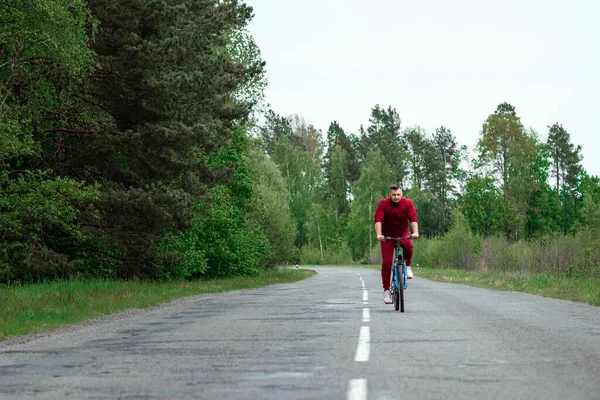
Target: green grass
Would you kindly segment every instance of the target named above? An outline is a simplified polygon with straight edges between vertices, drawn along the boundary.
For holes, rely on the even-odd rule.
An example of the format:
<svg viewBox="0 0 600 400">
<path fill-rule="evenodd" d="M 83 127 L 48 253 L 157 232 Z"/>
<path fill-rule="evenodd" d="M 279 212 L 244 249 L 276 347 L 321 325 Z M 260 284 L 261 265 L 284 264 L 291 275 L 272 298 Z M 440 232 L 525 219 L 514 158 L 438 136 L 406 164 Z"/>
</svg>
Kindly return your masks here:
<svg viewBox="0 0 600 400">
<path fill-rule="evenodd" d="M 472 286 L 504 291 L 513 291 L 530 293 L 546 297 L 585 303 L 600 307 L 600 279 L 577 276 L 568 276 L 563 273 L 493 273 L 476 272 L 454 269 L 419 268 L 413 270 L 417 277 L 443 282 L 466 284 Z M 369 265 L 364 268 L 380 270 L 381 265 Z"/>
<path fill-rule="evenodd" d="M 262 287 L 273 284 L 299 281 L 313 275 L 315 271 L 288 269 L 275 269 L 261 272 L 258 276 L 198 281 L 146 282 L 131 282 L 97 280 L 85 281 L 69 281 L 27 285 L 7 286 L 0 286 L 0 340 L 13 336 L 38 333 L 132 308 L 145 308 L 168 302 L 176 298 L 199 294 L 223 292 L 232 290 Z"/>
<path fill-rule="evenodd" d="M 487 273 L 448 269 L 429 269 L 422 268 L 415 270 L 415 274 L 423 278 L 444 282 L 458 283 L 497 290 L 525 292 L 552 298 L 581 302 L 593 305 L 600 306 L 600 280 L 592 278 L 580 277 L 571 277 L 556 273 L 517 273 L 513 274 L 503 273 Z"/>
</svg>

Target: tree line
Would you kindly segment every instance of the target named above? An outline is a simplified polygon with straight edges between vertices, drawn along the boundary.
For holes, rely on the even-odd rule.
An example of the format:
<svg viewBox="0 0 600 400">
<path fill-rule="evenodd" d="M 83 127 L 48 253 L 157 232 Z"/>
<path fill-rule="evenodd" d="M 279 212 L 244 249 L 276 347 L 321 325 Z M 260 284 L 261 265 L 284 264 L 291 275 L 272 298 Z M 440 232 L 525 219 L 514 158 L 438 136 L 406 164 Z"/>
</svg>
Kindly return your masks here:
<svg viewBox="0 0 600 400">
<path fill-rule="evenodd" d="M 238 0 L 185 0 L 162 2 L 147 0 L 9 0 L 0 4 L 0 282 L 24 282 L 82 277 L 173 279 L 223 276 L 254 273 L 259 266 L 271 266 L 283 261 L 294 240 L 293 220 L 287 206 L 285 186 L 275 165 L 257 149 L 248 133 L 264 91 L 265 71 L 260 52 L 246 29 L 253 10 Z M 267 222 L 274 215 L 282 222 L 274 231 Z"/>
<path fill-rule="evenodd" d="M 513 106 L 503 103 L 485 119 L 474 156 L 443 126 L 429 133 L 418 127 L 403 127 L 397 110 L 374 105 L 368 125 L 350 134 L 334 121 L 325 134 L 297 115 L 283 116 L 264 108 L 265 64 L 247 26 L 253 15 L 252 8 L 238 0 L 179 0 L 161 3 L 150 0 L 11 0 L 0 5 L 0 282 L 31 282 L 78 277 L 165 279 L 188 279 L 257 273 L 258 269 L 289 263 L 310 250 L 320 258 L 346 251 L 355 260 L 367 261 L 374 244 L 372 220 L 376 202 L 386 195 L 389 183 L 400 183 L 417 207 L 423 234 L 436 238 L 448 233 L 455 213 L 462 213 L 472 231 L 483 236 L 501 235 L 514 241 L 556 234 L 569 234 L 583 226 L 594 229 L 600 216 L 600 185 L 597 177 L 590 177 L 581 166 L 581 148 L 571 143 L 569 134 L 559 123 L 550 126 L 546 138 L 524 128 Z"/>
<path fill-rule="evenodd" d="M 425 132 L 420 126 L 402 128 L 400 114 L 392 107 L 373 106 L 367 127 L 361 126 L 356 133 L 348 133 L 335 121 L 331 123 L 323 140 L 316 129 L 297 116 L 285 118 L 269 111 L 259 134 L 266 151 L 282 172 L 291 196 L 290 207 L 298 228 L 295 246 L 310 248 L 322 258 L 329 252 L 339 252 L 345 247 L 355 260 L 369 261 L 370 250 L 375 246 L 372 220 L 377 201 L 386 196 L 390 183 L 401 183 L 407 197 L 414 201 L 420 220 L 421 232 L 425 237 L 438 238 L 447 234 L 458 214 L 466 221 L 471 232 L 482 237 L 503 237 L 512 242 L 574 233 L 580 229 L 596 230 L 600 208 L 600 182 L 598 177 L 588 175 L 582 166 L 581 147 L 573 144 L 568 131 L 558 122 L 548 127 L 548 131 L 541 133 L 525 128 L 513 106 L 503 102 L 486 118 L 482 118 L 482 126 L 477 144 L 472 151 L 462 145 L 447 127 L 441 126 L 433 132 Z"/>
</svg>

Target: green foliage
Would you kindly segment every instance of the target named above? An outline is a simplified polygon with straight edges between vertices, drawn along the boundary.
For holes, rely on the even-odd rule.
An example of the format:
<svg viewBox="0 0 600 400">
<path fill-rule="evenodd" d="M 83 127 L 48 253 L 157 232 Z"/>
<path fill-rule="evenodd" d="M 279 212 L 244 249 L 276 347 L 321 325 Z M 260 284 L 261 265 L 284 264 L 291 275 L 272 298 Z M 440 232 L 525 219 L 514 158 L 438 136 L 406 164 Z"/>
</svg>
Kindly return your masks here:
<svg viewBox="0 0 600 400">
<path fill-rule="evenodd" d="M 444 207 L 438 198 L 429 191 L 420 191 L 415 187 L 405 192 L 405 196 L 413 201 L 419 220 L 419 224 L 421 228 L 419 232 L 421 236 L 430 237 L 437 237 L 442 236 L 447 233 L 451 226 L 452 220 L 452 209 L 448 206 Z"/>
<path fill-rule="evenodd" d="M 411 178 L 412 188 L 419 191 L 424 189 L 424 187 L 428 179 L 429 171 L 433 163 L 433 159 L 436 152 L 430 140 L 427 139 L 419 126 L 416 127 L 408 128 L 403 132 L 403 137 L 407 144 L 409 155 L 409 171 Z"/>
<path fill-rule="evenodd" d="M 166 255 L 166 259 L 171 261 L 171 265 L 167 264 L 163 272 L 163 278 L 174 279 L 208 277 L 220 277 L 257 274 L 259 261 L 270 254 L 268 242 L 262 231 L 249 225 L 242 212 L 235 204 L 230 190 L 222 186 L 216 186 L 202 202 L 196 205 L 192 229 L 178 236 L 170 235 L 161 246 Z"/>
<path fill-rule="evenodd" d="M 535 145 L 524 129 L 512 106 L 506 103 L 499 105 L 495 113 L 487 118 L 483 126 L 481 136 L 477 144 L 477 149 L 479 153 L 479 162 L 483 165 L 488 165 L 492 174 L 501 182 L 504 199 L 507 200 L 511 198 L 513 185 L 520 179 L 519 167 L 528 163 L 535 154 Z"/>
<path fill-rule="evenodd" d="M 460 154 L 456 139 L 452 134 L 450 130 L 441 125 L 434 134 L 431 143 L 436 152 L 429 152 L 432 156 L 427 163 L 429 171 L 429 177 L 430 187 L 443 207 L 448 206 L 449 198 L 455 196 L 455 189 L 452 182 L 458 170 L 460 159 Z"/>
<path fill-rule="evenodd" d="M 55 159 L 61 156 L 60 149 L 71 144 L 56 137 L 55 132 L 94 124 L 89 106 L 78 96 L 94 66 L 94 54 L 88 47 L 96 28 L 96 23 L 83 1 L 17 1 L 0 8 L 0 249 L 0 281 L 33 281 L 70 276 L 81 269 L 82 264 L 79 260 L 85 256 L 83 249 L 88 238 L 81 224 L 97 221 L 92 203 L 99 198 L 98 185 L 84 183 L 80 177 L 74 178 L 53 169 L 49 154 Z"/>
<path fill-rule="evenodd" d="M 327 251 L 322 254 L 319 248 L 308 246 L 303 247 L 300 252 L 300 261 L 302 265 L 352 265 L 356 263 L 353 259 L 350 249 L 345 242 L 340 245 L 330 245 L 327 250 Z"/>
<path fill-rule="evenodd" d="M 330 124 L 327 133 L 327 150 L 324 159 L 324 167 L 326 176 L 329 182 L 332 173 L 337 174 L 338 169 L 331 164 L 336 156 L 340 162 L 341 155 L 334 156 L 334 151 L 344 154 L 346 164 L 341 166 L 348 186 L 356 181 L 360 174 L 360 163 L 357 145 L 358 138 L 353 135 L 347 135 L 343 128 L 335 121 Z M 331 186 L 334 193 L 341 193 L 339 185 L 335 187 Z M 340 178 L 334 178 L 335 183 Z"/>
<path fill-rule="evenodd" d="M 59 231 L 76 239 L 84 238 L 78 223 L 82 211 L 78 206 L 84 207 L 98 198 L 98 192 L 93 188 L 89 188 L 82 184 L 66 178 L 48 179 L 49 172 L 25 172 L 12 179 L 9 175 L 9 171 L 0 171 L 0 182 L 6 182 L 0 195 L 0 229 L 6 237 L 27 238 L 31 240 L 39 241 L 50 235 L 50 231 Z"/>
<path fill-rule="evenodd" d="M 261 53 L 253 38 L 245 28 L 243 29 L 234 29 L 231 34 L 227 46 L 229 53 L 234 61 L 243 64 L 250 73 L 251 79 L 238 87 L 235 91 L 234 96 L 243 104 L 253 104 L 255 113 L 261 108 L 265 98 L 265 91 L 267 84 L 265 64 L 261 57 Z"/>
<path fill-rule="evenodd" d="M 546 146 L 547 146 L 552 162 L 552 174 L 556 179 L 556 184 L 555 188 L 558 193 L 563 185 L 575 186 L 577 177 L 581 169 L 580 163 L 582 158 L 581 155 L 581 146 L 576 147 L 570 141 L 570 134 L 559 123 L 555 123 L 553 126 L 549 127 L 549 132 Z"/>
<path fill-rule="evenodd" d="M 278 166 L 283 176 L 288 191 L 290 195 L 290 210 L 295 219 L 297 230 L 296 244 L 299 248 L 308 242 L 308 235 L 306 225 L 313 202 L 316 198 L 316 194 L 322 182 L 322 173 L 319 160 L 314 160 L 307 150 L 294 147 L 289 141 L 283 139 L 277 142 L 272 159 Z"/>
<path fill-rule="evenodd" d="M 337 145 L 329 152 L 329 159 L 326 165 L 326 175 L 329 186 L 329 195 L 333 204 L 335 205 L 335 213 L 340 216 L 346 215 L 349 211 L 349 198 L 350 187 L 348 161 L 347 153 L 341 146 Z"/>
<path fill-rule="evenodd" d="M 315 249 L 318 249 L 322 259 L 334 249 L 339 248 L 345 241 L 346 216 L 341 216 L 337 213 L 334 205 L 326 203 L 314 203 L 309 214 L 309 218 L 306 225 L 308 234 L 308 246 Z"/>
<path fill-rule="evenodd" d="M 253 9 L 236 1 L 190 1 L 160 2 L 152 1 L 60 1 L 16 2 L 0 9 L 0 64 L 11 68 L 0 68 L 0 189 L 0 232 L 6 245 L 2 261 L 6 279 L 25 276 L 27 268 L 15 257 L 39 254 L 69 263 L 84 260 L 76 270 L 124 277 L 190 276 L 198 273 L 218 256 L 173 239 L 193 226 L 193 203 L 203 204 L 211 211 L 203 221 L 215 220 L 227 226 L 244 218 L 244 203 L 254 197 L 253 184 L 243 166 L 244 133 L 239 131 L 255 105 L 261 101 L 264 85 L 264 62 L 246 27 Z M 241 267 L 230 257 L 223 257 L 215 274 L 249 272 L 259 264 L 247 264 L 257 256 L 251 255 Z M 219 203 L 209 209 L 206 196 L 216 196 L 209 188 L 227 184 L 232 210 Z M 250 255 L 263 244 L 260 237 L 255 245 L 244 240 L 257 232 L 251 227 L 230 239 Z M 74 269 L 65 264 L 61 276 Z M 175 264 L 180 270 L 164 271 Z M 41 277 L 37 268 L 31 277 Z"/>
<path fill-rule="evenodd" d="M 460 201 L 460 207 L 472 231 L 477 233 L 486 237 L 500 234 L 503 226 L 503 221 L 507 218 L 508 204 L 503 200 L 501 191 L 495 186 L 493 178 L 489 177 L 484 178 L 476 176 L 470 179 L 467 183 L 465 192 Z"/>
<path fill-rule="evenodd" d="M 436 239 L 416 243 L 426 264 L 513 272 L 530 268 L 593 275 L 598 267 L 600 180 L 581 169 L 581 148 L 570 143 L 570 135 L 558 122 L 551 126 L 545 144 L 534 131 L 526 132 L 513 106 L 504 102 L 486 119 L 476 149 L 478 157 L 474 169 L 464 172 L 466 150 L 443 125 L 429 138 L 418 126 L 401 132 L 401 119 L 395 108 L 372 107 L 367 128 L 360 127 L 358 135 L 346 133 L 336 121 L 329 126 L 325 145 L 320 131 L 297 115 L 283 117 L 268 109 L 263 126 L 256 128 L 258 113 L 263 111 L 266 76 L 260 50 L 246 28 L 254 10 L 238 0 L 123 0 L 115 2 L 100 0 L 15 0 L 0 8 L 0 281 L 35 281 L 84 275 L 129 278 L 160 278 L 173 279 L 254 274 L 258 268 L 288 263 L 300 256 L 309 263 L 347 263 L 351 258 L 368 262 L 379 256 L 373 232 L 373 215 L 378 201 L 387 195 L 389 183 L 411 184 L 404 191 L 416 204 L 422 235 Z M 249 140 L 248 130 L 257 128 L 260 144 Z"/>
<path fill-rule="evenodd" d="M 531 164 L 530 174 L 531 178 L 523 180 L 528 187 L 529 196 L 527 200 L 526 223 L 526 237 L 531 238 L 544 236 L 550 234 L 559 230 L 559 225 L 560 211 L 551 187 L 548 183 L 549 153 L 547 147 L 542 144 L 538 143 L 536 145 L 537 149 L 535 161 Z"/>
<path fill-rule="evenodd" d="M 368 126 L 366 132 L 363 130 L 360 137 L 360 150 L 365 161 L 370 150 L 378 150 L 391 168 L 394 177 L 393 181 L 402 183 L 407 173 L 407 169 L 408 155 L 402 143 L 400 134 L 401 122 L 400 118 L 396 110 L 390 106 L 386 109 L 377 105 L 372 108 Z"/>
<path fill-rule="evenodd" d="M 447 235 L 442 238 L 422 240 L 415 242 L 415 254 L 413 263 L 426 267 L 463 269 L 494 273 L 498 272 L 515 274 L 538 273 L 564 274 L 568 277 L 579 277 L 600 278 L 600 238 L 594 230 L 583 229 L 575 235 L 547 236 L 537 239 L 512 242 L 501 236 L 484 238 L 472 234 L 461 225 L 455 225 Z"/>
<path fill-rule="evenodd" d="M 481 239 L 479 236 L 472 234 L 463 216 L 460 212 L 455 210 L 453 214 L 453 225 L 449 232 L 444 236 L 439 238 L 419 240 L 413 242 L 414 249 L 413 264 L 426 267 L 445 268 L 475 269 L 481 250 Z"/>
<path fill-rule="evenodd" d="M 252 107 L 259 102 L 264 74 L 262 62 L 251 38 L 244 29 L 252 14 L 251 8 L 235 1 L 191 1 L 157 2 L 149 0 L 108 3 L 98 0 L 90 0 L 88 4 L 101 23 L 101 29 L 93 46 L 101 67 L 93 76 L 93 101 L 108 111 L 115 121 L 114 132 L 98 136 L 76 148 L 78 157 L 71 157 L 61 166 L 84 176 L 90 176 L 102 183 L 100 244 L 110 249 L 113 264 L 121 277 L 143 276 L 154 277 L 165 275 L 163 269 L 175 264 L 181 266 L 174 254 L 184 255 L 187 263 L 175 276 L 194 275 L 196 266 L 213 259 L 193 247 L 174 245 L 173 254 L 160 251 L 166 232 L 176 237 L 198 223 L 193 204 L 206 204 L 205 197 L 215 185 L 226 185 L 231 192 L 232 206 L 242 213 L 242 204 L 253 196 L 252 183 L 241 168 L 245 143 L 242 129 Z M 221 210 L 213 218 L 237 218 L 233 211 Z M 226 269 L 221 262 L 220 271 Z"/>
<path fill-rule="evenodd" d="M 581 209 L 581 221 L 576 225 L 576 229 L 583 228 L 590 230 L 596 234 L 600 234 L 600 204 L 595 201 L 592 195 L 588 193 L 583 201 L 583 205 Z"/>
<path fill-rule="evenodd" d="M 258 226 L 268 242 L 270 250 L 269 254 L 261 260 L 261 264 L 270 267 L 285 264 L 297 258 L 297 252 L 294 246 L 297 231 L 295 221 L 290 211 L 290 194 L 286 189 L 285 182 L 276 164 L 263 153 L 255 148 L 249 148 L 244 157 L 244 164 L 248 170 L 248 174 L 252 183 L 253 193 L 247 204 L 248 223 L 252 226 Z"/>
</svg>

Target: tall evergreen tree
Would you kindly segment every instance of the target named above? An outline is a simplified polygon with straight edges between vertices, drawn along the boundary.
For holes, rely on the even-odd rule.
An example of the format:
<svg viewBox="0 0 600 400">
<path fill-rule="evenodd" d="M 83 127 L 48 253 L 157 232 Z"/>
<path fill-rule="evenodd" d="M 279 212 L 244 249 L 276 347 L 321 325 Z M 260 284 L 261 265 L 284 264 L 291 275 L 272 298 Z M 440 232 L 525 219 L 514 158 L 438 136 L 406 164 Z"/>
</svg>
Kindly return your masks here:
<svg viewBox="0 0 600 400">
<path fill-rule="evenodd" d="M 262 65 L 259 61 L 250 66 L 231 53 L 232 33 L 243 29 L 252 16 L 252 8 L 235 0 L 180 0 L 158 3 L 151 0 L 123 0 L 117 1 L 91 0 L 87 3 L 100 22 L 102 28 L 93 46 L 101 67 L 94 75 L 94 87 L 91 94 L 95 104 L 108 111 L 114 122 L 113 132 L 99 131 L 67 157 L 59 167 L 103 184 L 100 206 L 101 219 L 96 226 L 102 239 L 100 246 L 111 248 L 118 276 L 155 276 L 160 268 L 161 253 L 157 246 L 166 231 L 176 232 L 191 227 L 193 203 L 215 185 L 229 181 L 242 159 L 240 155 L 227 157 L 221 151 L 240 152 L 239 146 L 233 144 L 235 130 L 246 121 L 255 100 L 241 100 L 236 92 L 261 74 Z"/>
<path fill-rule="evenodd" d="M 361 128 L 361 150 L 365 158 L 370 149 L 379 151 L 390 166 L 395 176 L 395 181 L 399 182 L 403 182 L 407 174 L 408 155 L 403 145 L 401 137 L 401 120 L 396 110 L 390 106 L 386 110 L 377 105 L 371 111 L 371 115 L 369 121 L 369 125 L 365 131 Z"/>
<path fill-rule="evenodd" d="M 273 110 L 268 110 L 265 115 L 265 122 L 258 130 L 259 134 L 258 137 L 262 142 L 266 152 L 269 155 L 273 155 L 276 145 L 281 139 L 285 139 L 291 141 L 293 136 L 293 132 L 290 119 L 277 114 Z"/>
<path fill-rule="evenodd" d="M 346 134 L 342 127 L 335 121 L 330 124 L 327 133 L 327 151 L 324 158 L 324 168 L 327 170 L 331 170 L 329 165 L 331 158 L 331 154 L 334 148 L 338 146 L 344 151 L 347 157 L 347 179 L 350 185 L 357 180 L 360 174 L 360 165 L 358 157 L 356 145 L 357 139 L 355 136 Z"/>
<path fill-rule="evenodd" d="M 558 198 L 562 185 L 568 185 L 572 187 L 576 185 L 576 180 L 577 176 L 581 170 L 581 146 L 575 147 L 570 141 L 570 134 L 559 123 L 555 123 L 553 126 L 549 127 L 549 131 L 547 144 L 552 160 L 552 174 L 556 180 L 556 193 Z"/>
<path fill-rule="evenodd" d="M 425 135 L 419 126 L 415 127 L 407 128 L 403 133 L 404 140 L 407 144 L 409 153 L 409 158 L 410 172 L 412 187 L 418 190 L 423 190 L 427 177 L 428 166 L 426 152 L 431 149 L 431 143 L 425 136 Z"/>
<path fill-rule="evenodd" d="M 348 167 L 347 154 L 341 147 L 336 145 L 330 155 L 330 159 L 329 164 L 326 169 L 326 176 L 329 188 L 329 196 L 332 200 L 335 209 L 338 216 L 348 215 L 349 207 L 349 192 Z"/>
<path fill-rule="evenodd" d="M 435 177 L 434 186 L 436 195 L 443 207 L 447 207 L 449 196 L 453 194 L 455 190 L 452 182 L 459 166 L 460 160 L 460 154 L 456 138 L 452 135 L 451 131 L 443 126 L 440 126 L 433 135 L 432 142 L 438 153 L 440 168 Z"/>
</svg>

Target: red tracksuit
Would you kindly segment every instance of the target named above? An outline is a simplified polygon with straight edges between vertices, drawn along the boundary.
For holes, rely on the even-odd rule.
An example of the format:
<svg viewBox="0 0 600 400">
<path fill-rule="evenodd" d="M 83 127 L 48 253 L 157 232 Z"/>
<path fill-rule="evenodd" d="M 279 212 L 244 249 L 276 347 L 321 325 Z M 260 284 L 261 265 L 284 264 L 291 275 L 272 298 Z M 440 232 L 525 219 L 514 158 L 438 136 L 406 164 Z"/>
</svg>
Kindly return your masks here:
<svg viewBox="0 0 600 400">
<path fill-rule="evenodd" d="M 409 236 L 410 232 L 408 228 L 410 222 L 418 222 L 414 206 L 411 200 L 402 197 L 399 203 L 394 203 L 389 197 L 380 201 L 375 212 L 374 223 L 382 222 L 382 236 L 389 237 Z M 386 240 L 381 242 L 382 266 L 381 272 L 383 288 L 385 290 L 389 290 L 393 257 L 394 240 Z M 404 239 L 401 243 L 404 258 L 407 266 L 411 265 L 413 250 L 412 241 L 408 239 Z"/>
</svg>

